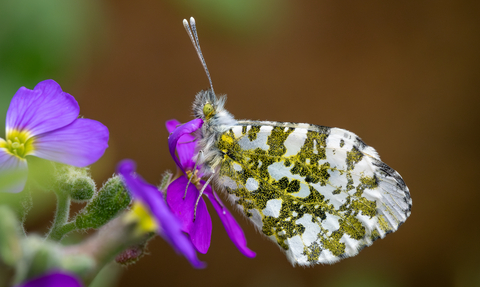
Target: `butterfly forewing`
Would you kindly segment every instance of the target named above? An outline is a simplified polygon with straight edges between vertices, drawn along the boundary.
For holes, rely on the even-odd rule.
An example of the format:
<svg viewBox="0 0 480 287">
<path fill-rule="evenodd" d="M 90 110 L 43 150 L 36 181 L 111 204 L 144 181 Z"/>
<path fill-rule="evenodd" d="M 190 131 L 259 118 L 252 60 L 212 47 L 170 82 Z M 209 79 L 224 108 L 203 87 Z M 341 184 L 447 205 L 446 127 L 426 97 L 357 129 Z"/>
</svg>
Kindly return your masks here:
<svg viewBox="0 0 480 287">
<path fill-rule="evenodd" d="M 356 255 L 359 250 L 398 228 L 410 214 L 411 201 L 408 189 L 399 174 L 382 162 L 374 149 L 366 144 L 354 134 L 346 130 L 306 124 L 250 121 L 240 121 L 221 135 L 216 145 L 223 154 L 218 181 L 234 199 L 259 230 L 276 242 L 287 254 L 292 263 L 302 265 L 321 263 L 333 263 L 343 258 Z"/>
</svg>

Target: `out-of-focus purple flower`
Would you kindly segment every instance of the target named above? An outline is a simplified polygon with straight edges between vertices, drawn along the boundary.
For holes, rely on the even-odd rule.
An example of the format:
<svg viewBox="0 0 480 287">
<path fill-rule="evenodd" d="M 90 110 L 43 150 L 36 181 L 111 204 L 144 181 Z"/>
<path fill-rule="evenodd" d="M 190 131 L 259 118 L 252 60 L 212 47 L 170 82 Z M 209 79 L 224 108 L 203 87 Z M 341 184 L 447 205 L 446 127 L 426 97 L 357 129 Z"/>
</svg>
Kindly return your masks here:
<svg viewBox="0 0 480 287">
<path fill-rule="evenodd" d="M 26 282 L 22 284 L 17 286 L 18 287 L 76 287 L 82 287 L 82 285 L 78 279 L 73 274 L 62 271 L 54 271 L 49 273 L 33 279 Z"/>
<path fill-rule="evenodd" d="M 32 90 L 22 87 L 15 94 L 7 111 L 6 124 L 6 140 L 0 138 L 0 181 L 10 183 L 2 186 L 1 191 L 16 193 L 23 190 L 27 177 L 27 156 L 35 156 L 45 159 L 79 167 L 83 167 L 92 164 L 102 156 L 108 146 L 109 133 L 107 127 L 97 121 L 78 117 L 79 113 L 79 106 L 74 97 L 62 91 L 61 86 L 52 80 L 46 80 L 41 82 Z"/>
<path fill-rule="evenodd" d="M 197 207 L 195 221 L 194 220 L 194 210 L 196 201 L 199 195 L 199 191 L 194 184 L 189 184 L 185 199 L 184 197 L 188 179 L 185 175 L 187 171 L 194 173 L 197 172 L 198 179 L 202 176 L 199 165 L 196 172 L 193 170 L 195 163 L 192 158 L 194 157 L 196 143 L 195 138 L 190 134 L 201 127 L 204 122 L 200 119 L 195 119 L 180 126 L 179 122 L 175 120 L 171 120 L 166 122 L 167 129 L 171 134 L 168 141 L 170 152 L 178 167 L 185 173 L 168 185 L 167 194 L 167 203 L 175 214 L 183 223 L 182 230 L 188 234 L 192 242 L 197 250 L 202 253 L 206 253 L 210 245 L 212 228 L 211 218 L 207 209 L 205 201 L 201 197 Z M 209 199 L 220 218 L 230 238 L 241 253 L 248 257 L 255 257 L 255 253 L 246 246 L 247 244 L 245 236 L 241 228 L 227 208 L 225 207 L 211 187 L 207 186 L 203 194 Z M 205 185 L 205 181 L 200 181 L 201 185 Z M 178 158 L 174 155 L 177 150 Z"/>
<path fill-rule="evenodd" d="M 160 227 L 157 232 L 179 253 L 183 254 L 195 268 L 202 268 L 206 265 L 198 259 L 194 248 L 189 240 L 182 232 L 181 223 L 170 210 L 165 201 L 161 192 L 154 186 L 148 183 L 139 175 L 135 172 L 136 168 L 135 163 L 131 160 L 122 160 L 117 167 L 117 173 L 120 174 L 127 188 L 131 194 L 134 200 L 138 201 L 148 208 L 150 212 L 153 216 L 156 222 Z"/>
</svg>

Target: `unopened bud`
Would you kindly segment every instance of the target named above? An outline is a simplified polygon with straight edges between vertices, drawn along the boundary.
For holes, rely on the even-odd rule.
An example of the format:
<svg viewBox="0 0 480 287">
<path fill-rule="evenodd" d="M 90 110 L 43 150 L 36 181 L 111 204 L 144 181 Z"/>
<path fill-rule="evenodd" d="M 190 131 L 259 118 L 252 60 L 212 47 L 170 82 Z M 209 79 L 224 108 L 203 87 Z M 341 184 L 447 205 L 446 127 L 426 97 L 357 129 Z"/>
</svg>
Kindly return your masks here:
<svg viewBox="0 0 480 287">
<path fill-rule="evenodd" d="M 140 244 L 132 246 L 128 248 L 115 257 L 115 261 L 120 264 L 125 266 L 134 264 L 135 263 L 145 254 L 146 247 L 146 243 L 142 243 L 144 244 Z"/>
<path fill-rule="evenodd" d="M 97 192 L 93 198 L 77 216 L 76 219 L 76 227 L 80 229 L 99 228 L 108 222 L 116 216 L 118 212 L 127 208 L 131 201 L 130 195 L 124 187 L 122 182 L 118 176 L 114 176 L 107 181 L 101 189 Z"/>
<path fill-rule="evenodd" d="M 96 189 L 94 180 L 91 177 L 88 168 L 80 168 L 72 166 L 60 164 L 56 164 L 56 185 L 59 191 L 63 192 L 65 194 L 69 194 L 72 200 L 76 202 L 81 202 L 86 201 L 91 199 L 95 193 L 95 189 Z"/>
</svg>

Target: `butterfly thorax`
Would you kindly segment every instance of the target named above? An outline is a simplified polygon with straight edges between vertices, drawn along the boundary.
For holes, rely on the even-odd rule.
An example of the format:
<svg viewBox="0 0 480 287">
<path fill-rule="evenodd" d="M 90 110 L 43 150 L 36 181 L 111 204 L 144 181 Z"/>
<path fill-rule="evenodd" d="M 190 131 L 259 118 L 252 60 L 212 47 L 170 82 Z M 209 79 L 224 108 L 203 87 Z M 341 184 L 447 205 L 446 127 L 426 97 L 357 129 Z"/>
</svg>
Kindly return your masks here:
<svg viewBox="0 0 480 287">
<path fill-rule="evenodd" d="M 198 140 L 196 148 L 197 159 L 198 163 L 203 165 L 202 171 L 207 176 L 217 171 L 224 155 L 222 151 L 217 147 L 217 143 L 221 135 L 235 125 L 237 122 L 234 118 L 228 111 L 223 108 L 226 100 L 226 96 L 217 97 L 211 89 L 199 92 L 196 96 L 193 107 L 194 116 L 203 120 L 203 124 L 201 128 L 195 135 Z"/>
</svg>

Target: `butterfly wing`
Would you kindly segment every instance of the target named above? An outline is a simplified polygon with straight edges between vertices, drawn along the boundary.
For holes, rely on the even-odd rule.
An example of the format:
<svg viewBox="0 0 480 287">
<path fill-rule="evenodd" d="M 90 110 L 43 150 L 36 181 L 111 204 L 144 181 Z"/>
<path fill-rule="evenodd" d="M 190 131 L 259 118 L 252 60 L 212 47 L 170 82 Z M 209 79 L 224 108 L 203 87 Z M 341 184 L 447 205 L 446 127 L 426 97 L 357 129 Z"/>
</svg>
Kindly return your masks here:
<svg viewBox="0 0 480 287">
<path fill-rule="evenodd" d="M 224 187 L 233 200 L 253 222 L 258 229 L 277 243 L 293 264 L 306 265 L 321 263 L 333 263 L 343 258 L 354 256 L 363 248 L 370 245 L 376 240 L 397 229 L 410 214 L 411 200 L 408 188 L 399 174 L 380 160 L 378 153 L 354 134 L 346 130 L 306 124 L 267 122 L 241 121 L 220 136 L 217 146 L 224 155 L 218 176 L 217 184 Z"/>
</svg>

